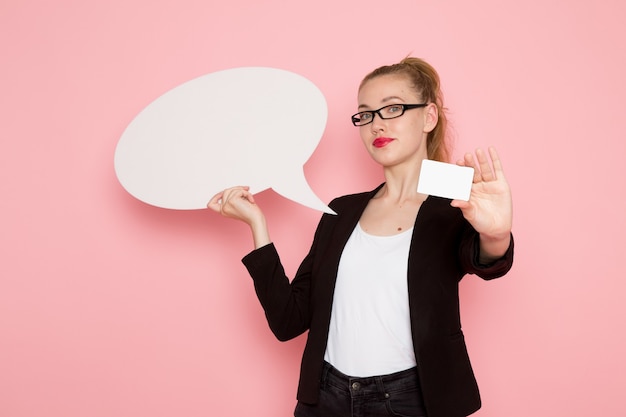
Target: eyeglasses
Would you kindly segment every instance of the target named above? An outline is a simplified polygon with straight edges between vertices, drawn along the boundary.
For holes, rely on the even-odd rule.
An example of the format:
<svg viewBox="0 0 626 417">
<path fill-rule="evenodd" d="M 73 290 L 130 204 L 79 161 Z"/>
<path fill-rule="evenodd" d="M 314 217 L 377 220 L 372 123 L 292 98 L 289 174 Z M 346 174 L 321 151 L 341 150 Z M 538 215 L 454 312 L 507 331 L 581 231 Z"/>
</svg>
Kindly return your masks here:
<svg viewBox="0 0 626 417">
<path fill-rule="evenodd" d="M 383 107 L 377 110 L 364 111 L 354 114 L 351 118 L 354 126 L 363 126 L 373 122 L 375 113 L 382 119 L 393 119 L 402 116 L 406 110 L 424 107 L 428 105 L 428 103 L 423 103 L 421 104 L 394 104 Z"/>
</svg>

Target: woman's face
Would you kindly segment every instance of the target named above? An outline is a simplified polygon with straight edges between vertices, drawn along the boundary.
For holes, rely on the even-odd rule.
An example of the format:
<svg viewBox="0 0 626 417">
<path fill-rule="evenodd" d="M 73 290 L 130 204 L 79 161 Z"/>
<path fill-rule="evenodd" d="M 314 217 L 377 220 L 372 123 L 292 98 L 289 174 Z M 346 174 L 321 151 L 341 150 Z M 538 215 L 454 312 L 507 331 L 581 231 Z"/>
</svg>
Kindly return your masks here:
<svg viewBox="0 0 626 417">
<path fill-rule="evenodd" d="M 382 119 L 379 114 L 374 113 L 373 122 L 359 127 L 360 135 L 367 150 L 375 161 L 385 167 L 389 167 L 406 163 L 418 163 L 427 157 L 427 135 L 435 126 L 437 122 L 437 110 L 435 105 L 431 103 L 425 107 L 405 110 L 403 115 L 392 119 Z M 403 75 L 382 75 L 367 81 L 361 88 L 358 94 L 358 111 L 376 110 L 392 104 L 420 104 L 424 101 Z"/>
</svg>

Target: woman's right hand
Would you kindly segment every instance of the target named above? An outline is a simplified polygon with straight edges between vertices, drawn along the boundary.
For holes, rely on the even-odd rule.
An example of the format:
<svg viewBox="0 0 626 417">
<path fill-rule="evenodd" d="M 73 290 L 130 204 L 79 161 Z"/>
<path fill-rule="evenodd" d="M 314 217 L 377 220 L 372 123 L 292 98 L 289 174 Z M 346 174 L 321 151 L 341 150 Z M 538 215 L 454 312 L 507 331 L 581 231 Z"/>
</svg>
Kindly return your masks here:
<svg viewBox="0 0 626 417">
<path fill-rule="evenodd" d="M 207 205 L 208 208 L 220 214 L 225 217 L 236 219 L 244 222 L 250 226 L 256 249 L 271 242 L 265 220 L 265 216 L 259 207 L 255 202 L 253 195 L 249 191 L 249 186 L 237 186 L 222 191 L 213 196 Z"/>
<path fill-rule="evenodd" d="M 213 196 L 207 205 L 208 208 L 226 217 L 233 218 L 244 222 L 250 225 L 259 220 L 263 215 L 261 211 L 254 201 L 254 197 L 249 191 L 249 186 L 239 186 L 226 189 Z"/>
</svg>

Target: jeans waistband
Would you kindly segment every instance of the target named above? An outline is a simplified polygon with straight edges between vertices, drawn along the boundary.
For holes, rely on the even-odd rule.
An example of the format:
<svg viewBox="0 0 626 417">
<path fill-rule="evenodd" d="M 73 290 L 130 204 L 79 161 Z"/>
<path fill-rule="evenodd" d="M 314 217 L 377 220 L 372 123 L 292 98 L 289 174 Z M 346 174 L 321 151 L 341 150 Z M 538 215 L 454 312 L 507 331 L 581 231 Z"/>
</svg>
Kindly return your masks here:
<svg viewBox="0 0 626 417">
<path fill-rule="evenodd" d="M 334 386 L 349 395 L 364 395 L 373 394 L 386 395 L 390 392 L 411 389 L 419 389 L 419 379 L 416 367 L 398 372 L 384 375 L 364 377 L 354 377 L 344 374 L 325 361 L 324 363 L 322 378 L 322 386 L 330 385 Z"/>
</svg>

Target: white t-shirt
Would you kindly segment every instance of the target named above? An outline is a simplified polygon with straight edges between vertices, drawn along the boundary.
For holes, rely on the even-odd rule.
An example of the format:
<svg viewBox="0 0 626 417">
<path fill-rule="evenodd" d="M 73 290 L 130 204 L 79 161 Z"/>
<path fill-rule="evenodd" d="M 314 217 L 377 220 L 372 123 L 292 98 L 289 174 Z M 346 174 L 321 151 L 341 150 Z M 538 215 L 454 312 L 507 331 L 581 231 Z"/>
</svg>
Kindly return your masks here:
<svg viewBox="0 0 626 417">
<path fill-rule="evenodd" d="M 333 301 L 328 341 L 324 359 L 343 373 L 355 377 L 363 377 L 388 374 L 408 369 L 416 366 L 410 326 L 407 273 L 409 250 L 413 228 L 393 236 L 376 236 L 368 234 L 357 224 L 345 247 L 340 261 Z"/>
</svg>

